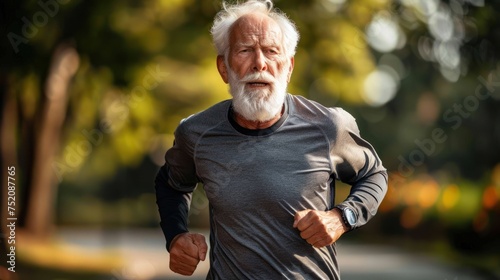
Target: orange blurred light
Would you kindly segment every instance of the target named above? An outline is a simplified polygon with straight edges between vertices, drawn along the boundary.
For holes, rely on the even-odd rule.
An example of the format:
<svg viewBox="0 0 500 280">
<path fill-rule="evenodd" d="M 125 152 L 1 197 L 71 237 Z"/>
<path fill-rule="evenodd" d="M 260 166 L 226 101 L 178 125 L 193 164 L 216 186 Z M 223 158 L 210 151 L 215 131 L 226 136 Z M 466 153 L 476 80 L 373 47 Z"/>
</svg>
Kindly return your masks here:
<svg viewBox="0 0 500 280">
<path fill-rule="evenodd" d="M 399 197 L 396 190 L 391 188 L 389 188 L 386 195 L 379 208 L 379 211 L 383 212 L 387 212 L 393 209 L 398 203 Z"/>
<path fill-rule="evenodd" d="M 499 200 L 498 195 L 494 186 L 489 186 L 484 190 L 483 197 L 483 204 L 486 209 L 491 209 L 495 206 L 498 201 Z"/>
<path fill-rule="evenodd" d="M 417 207 L 408 207 L 401 213 L 400 220 L 401 226 L 407 229 L 415 228 L 420 222 L 421 222 L 423 214 L 421 209 Z"/>
<path fill-rule="evenodd" d="M 419 205 L 423 208 L 428 208 L 434 205 L 438 198 L 439 194 L 439 187 L 437 183 L 433 180 L 428 180 L 421 188 L 419 193 L 418 195 L 418 199 Z"/>
<path fill-rule="evenodd" d="M 399 204 L 404 193 L 407 182 L 406 178 L 396 173 L 389 173 L 388 190 L 386 195 L 379 208 L 379 211 L 384 212 L 388 212 L 395 208 Z"/>
<path fill-rule="evenodd" d="M 416 206 L 418 203 L 418 194 L 420 190 L 422 184 L 419 180 L 415 180 L 411 182 L 402 190 L 404 203 L 408 206 Z"/>
</svg>

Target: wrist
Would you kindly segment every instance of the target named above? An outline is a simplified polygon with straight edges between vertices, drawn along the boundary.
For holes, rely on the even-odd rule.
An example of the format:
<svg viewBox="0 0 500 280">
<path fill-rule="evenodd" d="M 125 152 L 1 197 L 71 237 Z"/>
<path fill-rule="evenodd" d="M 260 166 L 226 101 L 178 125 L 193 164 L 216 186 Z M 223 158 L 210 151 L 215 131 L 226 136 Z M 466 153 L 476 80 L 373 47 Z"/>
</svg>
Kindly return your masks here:
<svg viewBox="0 0 500 280">
<path fill-rule="evenodd" d="M 184 232 L 177 234 L 171 241 L 168 250 L 170 253 L 170 249 L 171 250 L 173 246 L 180 237 L 190 232 Z"/>
<path fill-rule="evenodd" d="M 345 223 L 342 216 L 342 212 L 341 210 L 337 208 L 333 208 L 331 211 L 336 215 L 338 219 L 340 224 L 343 231 L 342 233 L 348 232 L 349 230 L 349 228 Z"/>
<path fill-rule="evenodd" d="M 354 209 L 350 207 L 345 205 L 340 204 L 334 207 L 339 213 L 340 214 L 342 223 L 347 231 L 350 231 L 355 228 L 356 225 L 358 220 L 357 214 Z"/>
</svg>

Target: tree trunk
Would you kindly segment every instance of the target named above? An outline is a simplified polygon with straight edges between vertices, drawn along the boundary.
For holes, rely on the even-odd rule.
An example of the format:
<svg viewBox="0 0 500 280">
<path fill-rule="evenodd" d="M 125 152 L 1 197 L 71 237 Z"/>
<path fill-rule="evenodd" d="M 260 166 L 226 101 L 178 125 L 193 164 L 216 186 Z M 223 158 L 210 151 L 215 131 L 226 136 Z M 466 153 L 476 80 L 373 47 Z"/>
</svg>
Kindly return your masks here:
<svg viewBox="0 0 500 280">
<path fill-rule="evenodd" d="M 69 82 L 78 69 L 79 62 L 79 58 L 75 49 L 67 45 L 61 44 L 56 50 L 53 56 L 45 87 L 44 95 L 45 101 L 41 112 L 41 116 L 37 132 L 37 136 L 32 164 L 33 164 L 30 191 L 27 198 L 28 203 L 26 206 L 26 221 L 25 228 L 28 233 L 38 237 L 45 237 L 49 235 L 53 226 L 55 198 L 58 183 L 53 168 L 53 160 L 58 150 L 60 137 L 67 110 Z"/>
</svg>

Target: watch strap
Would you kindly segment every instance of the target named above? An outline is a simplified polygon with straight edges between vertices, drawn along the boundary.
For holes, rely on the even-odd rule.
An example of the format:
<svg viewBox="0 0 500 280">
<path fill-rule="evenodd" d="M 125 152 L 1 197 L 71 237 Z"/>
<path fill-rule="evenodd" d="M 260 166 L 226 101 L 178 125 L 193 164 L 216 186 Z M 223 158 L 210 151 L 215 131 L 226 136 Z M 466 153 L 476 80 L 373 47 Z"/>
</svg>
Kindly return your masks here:
<svg viewBox="0 0 500 280">
<path fill-rule="evenodd" d="M 355 225 L 350 223 L 346 215 L 346 209 L 348 209 L 356 216 L 356 220 L 357 220 L 357 216 L 355 211 L 351 208 L 345 205 L 339 204 L 334 207 L 340 210 L 342 219 L 344 224 L 349 230 L 349 231 L 353 229 Z"/>
</svg>

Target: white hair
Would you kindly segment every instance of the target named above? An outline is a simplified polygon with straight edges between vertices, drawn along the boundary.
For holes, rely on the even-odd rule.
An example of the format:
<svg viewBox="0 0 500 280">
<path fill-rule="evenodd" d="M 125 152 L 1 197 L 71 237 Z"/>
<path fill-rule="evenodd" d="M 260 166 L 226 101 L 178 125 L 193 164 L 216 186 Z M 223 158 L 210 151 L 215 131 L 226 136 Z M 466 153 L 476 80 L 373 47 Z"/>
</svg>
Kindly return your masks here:
<svg viewBox="0 0 500 280">
<path fill-rule="evenodd" d="M 235 22 L 237 20 L 244 15 L 256 13 L 262 13 L 270 17 L 277 23 L 281 30 L 283 35 L 283 44 L 284 52 L 287 57 L 293 57 L 295 54 L 296 47 L 299 40 L 299 33 L 294 23 L 282 12 L 275 8 L 273 10 L 273 4 L 271 0 L 249 0 L 249 1 L 239 4 L 230 5 L 223 1 L 223 9 L 217 13 L 211 31 L 214 44 L 218 54 L 227 57 L 229 49 L 229 37 L 231 28 Z"/>
</svg>

